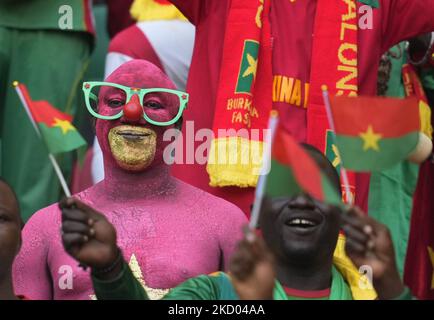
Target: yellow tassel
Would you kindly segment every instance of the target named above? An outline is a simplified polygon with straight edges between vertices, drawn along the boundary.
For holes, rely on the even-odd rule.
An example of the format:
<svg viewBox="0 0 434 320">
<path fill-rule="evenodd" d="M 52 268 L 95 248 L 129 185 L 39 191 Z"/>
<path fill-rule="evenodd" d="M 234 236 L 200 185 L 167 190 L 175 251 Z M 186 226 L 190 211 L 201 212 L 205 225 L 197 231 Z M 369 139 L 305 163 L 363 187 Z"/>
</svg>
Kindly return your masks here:
<svg viewBox="0 0 434 320">
<path fill-rule="evenodd" d="M 183 14 L 172 4 L 169 5 L 161 4 L 153 0 L 135 0 L 131 6 L 130 11 L 131 17 L 135 20 L 139 22 L 145 21 L 166 20 L 187 20 Z"/>
<path fill-rule="evenodd" d="M 354 300 L 374 300 L 377 298 L 377 294 L 370 284 L 366 276 L 361 274 L 356 267 L 348 257 L 345 252 L 345 237 L 340 234 L 338 240 L 334 254 L 333 263 L 342 275 L 349 285 L 353 296 Z"/>
<path fill-rule="evenodd" d="M 207 170 L 210 177 L 210 186 L 215 187 L 225 187 L 229 186 L 248 187 L 255 187 L 262 167 L 262 158 L 263 142 L 259 141 L 255 141 L 240 137 L 226 137 L 215 139 L 212 142 L 208 159 Z"/>
</svg>

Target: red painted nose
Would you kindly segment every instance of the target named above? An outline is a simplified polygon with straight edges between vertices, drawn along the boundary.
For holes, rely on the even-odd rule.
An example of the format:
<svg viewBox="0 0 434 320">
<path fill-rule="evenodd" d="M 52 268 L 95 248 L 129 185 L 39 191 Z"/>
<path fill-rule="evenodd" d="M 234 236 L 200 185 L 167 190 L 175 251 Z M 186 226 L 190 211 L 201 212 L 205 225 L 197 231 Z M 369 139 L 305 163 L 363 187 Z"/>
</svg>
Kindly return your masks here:
<svg viewBox="0 0 434 320">
<path fill-rule="evenodd" d="M 143 114 L 143 110 L 140 103 L 139 98 L 137 94 L 133 95 L 129 102 L 124 106 L 124 116 L 127 120 L 136 122 L 140 120 L 141 119 Z"/>
</svg>

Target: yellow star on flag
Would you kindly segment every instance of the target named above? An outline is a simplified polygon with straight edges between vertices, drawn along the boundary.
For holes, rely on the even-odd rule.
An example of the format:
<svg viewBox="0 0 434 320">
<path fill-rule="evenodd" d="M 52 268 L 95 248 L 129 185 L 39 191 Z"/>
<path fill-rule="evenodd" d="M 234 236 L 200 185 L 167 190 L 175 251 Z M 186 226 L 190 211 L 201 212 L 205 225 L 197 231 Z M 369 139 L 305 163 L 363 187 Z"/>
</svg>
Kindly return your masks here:
<svg viewBox="0 0 434 320">
<path fill-rule="evenodd" d="M 363 140 L 364 144 L 363 149 L 365 151 L 372 149 L 376 151 L 379 151 L 380 149 L 378 144 L 380 139 L 381 139 L 383 135 L 375 133 L 372 126 L 370 125 L 367 130 L 367 131 L 363 133 L 363 132 L 359 135 Z"/>
<path fill-rule="evenodd" d="M 55 124 L 54 122 L 53 127 L 59 127 L 62 131 L 63 134 L 65 134 L 69 131 L 73 131 L 75 130 L 74 126 L 72 126 L 71 122 L 67 120 L 63 120 L 56 118 L 54 118 Z"/>
<path fill-rule="evenodd" d="M 428 247 L 428 251 L 430 258 L 433 269 L 433 272 L 431 285 L 431 289 L 434 289 L 434 252 L 432 248 L 430 247 Z"/>
<path fill-rule="evenodd" d="M 247 60 L 249 65 L 242 75 L 242 77 L 246 77 L 252 74 L 253 74 L 254 79 L 256 77 L 257 67 L 257 59 L 254 59 L 251 55 L 247 53 Z"/>
</svg>

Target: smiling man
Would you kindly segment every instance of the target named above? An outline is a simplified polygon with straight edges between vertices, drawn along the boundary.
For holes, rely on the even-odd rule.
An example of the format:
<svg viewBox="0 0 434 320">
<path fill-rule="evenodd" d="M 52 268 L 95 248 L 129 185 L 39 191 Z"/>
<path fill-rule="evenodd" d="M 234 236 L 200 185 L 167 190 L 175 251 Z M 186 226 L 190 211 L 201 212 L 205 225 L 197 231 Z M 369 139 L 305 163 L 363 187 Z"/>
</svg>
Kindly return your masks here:
<svg viewBox="0 0 434 320">
<path fill-rule="evenodd" d="M 192 277 L 202 274 L 225 269 L 237 241 L 241 236 L 240 227 L 246 221 L 243 213 L 233 205 L 173 178 L 163 158 L 164 150 L 169 142 L 163 140 L 164 131 L 180 124 L 182 112 L 188 99 L 188 94 L 174 90 L 174 85 L 160 69 L 143 60 L 134 60 L 124 64 L 110 75 L 105 82 L 88 82 L 83 85 L 86 103 L 90 113 L 96 117 L 96 134 L 104 154 L 105 179 L 98 184 L 78 194 L 74 203 L 63 203 L 62 207 L 66 215 L 85 216 L 84 205 L 95 207 L 116 227 L 119 246 L 138 280 L 153 298 L 161 297 L 167 290 Z M 88 299 L 93 296 L 92 286 L 89 270 L 83 271 L 63 249 L 60 232 L 61 224 L 61 213 L 57 203 L 36 213 L 25 227 L 23 234 L 23 247 L 14 267 L 14 278 L 16 290 L 33 299 Z M 70 241 L 80 239 L 81 226 L 73 219 L 67 219 L 62 226 L 73 231 L 63 237 Z"/>
<path fill-rule="evenodd" d="M 411 297 L 402 284 L 396 266 L 392 242 L 386 228 L 360 213 L 356 208 L 351 209 L 348 215 L 341 221 L 342 214 L 339 209 L 331 207 L 313 199 L 306 195 L 301 195 L 275 198 L 266 197 L 263 202 L 260 222 L 265 243 L 258 239 L 241 241 L 232 259 L 229 274 L 219 272 L 208 276 L 204 275 L 188 280 L 166 294 L 165 299 L 193 299 L 216 300 L 249 299 L 272 299 L 289 300 L 294 299 L 349 300 L 357 298 L 344 276 L 334 265 L 333 256 L 341 226 L 347 235 L 347 252 L 357 267 L 364 265 L 371 267 L 373 274 L 373 284 L 380 299 L 406 299 Z M 134 278 L 119 252 L 116 241 L 116 232 L 104 216 L 92 209 L 84 206 L 73 199 L 67 199 L 67 205 L 77 204 L 83 208 L 84 215 L 68 211 L 64 212 L 63 239 L 65 246 L 70 254 L 79 261 L 92 267 L 95 292 L 99 299 L 148 299 L 148 295 Z M 309 146 L 304 146 L 332 182 L 336 189 L 340 191 L 339 178 L 331 163 L 317 150 Z M 80 224 L 80 234 L 75 234 L 77 229 L 71 228 L 67 222 L 72 220 Z"/>
<path fill-rule="evenodd" d="M 21 298 L 15 295 L 12 284 L 12 264 L 21 247 L 21 231 L 22 221 L 20 216 L 20 212 L 16 196 L 10 186 L 5 181 L 0 178 L 0 300 L 17 300 Z"/>
</svg>

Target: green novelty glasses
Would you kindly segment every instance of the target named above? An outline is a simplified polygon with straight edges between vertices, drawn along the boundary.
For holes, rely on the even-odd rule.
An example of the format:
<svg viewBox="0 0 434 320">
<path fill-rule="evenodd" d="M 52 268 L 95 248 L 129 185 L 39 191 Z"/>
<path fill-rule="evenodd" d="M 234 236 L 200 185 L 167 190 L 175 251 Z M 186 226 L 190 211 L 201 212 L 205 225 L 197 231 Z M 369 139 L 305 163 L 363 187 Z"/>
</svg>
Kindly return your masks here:
<svg viewBox="0 0 434 320">
<path fill-rule="evenodd" d="M 89 112 L 96 118 L 106 120 L 115 120 L 121 118 L 124 114 L 124 107 L 136 94 L 143 111 L 143 116 L 146 121 L 157 126 L 168 126 L 177 122 L 181 117 L 186 107 L 190 96 L 186 93 L 181 91 L 162 88 L 150 88 L 146 89 L 138 88 L 133 88 L 113 83 L 105 82 L 83 82 L 83 88 L 86 106 Z M 104 102 L 99 100 L 104 98 Z"/>
</svg>

